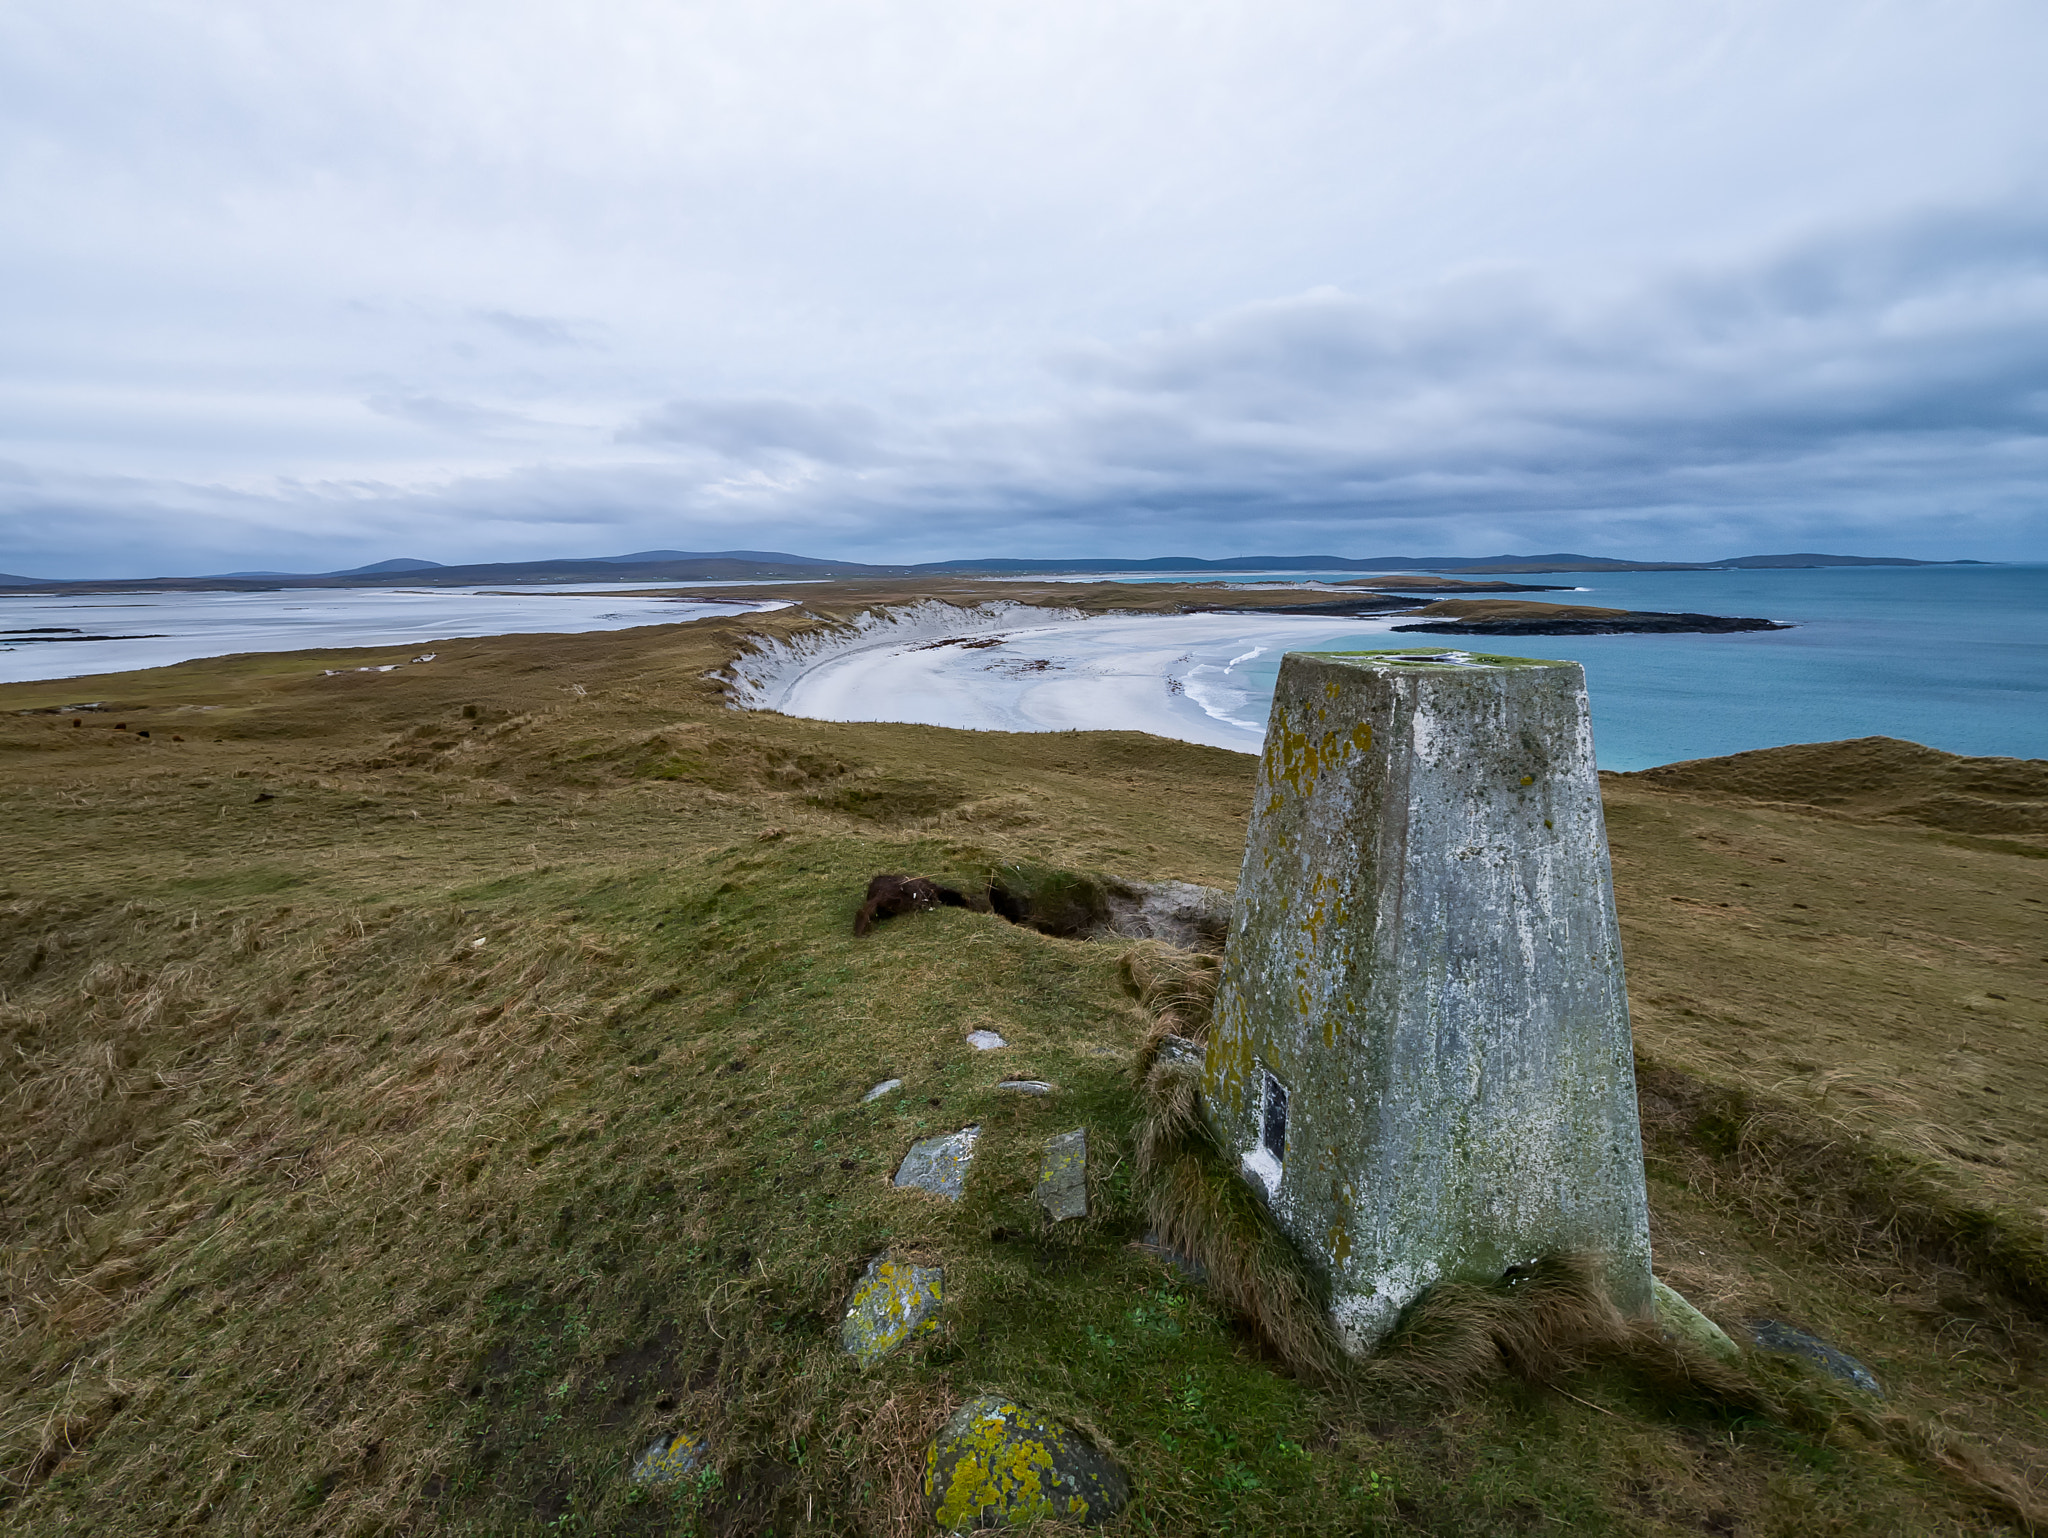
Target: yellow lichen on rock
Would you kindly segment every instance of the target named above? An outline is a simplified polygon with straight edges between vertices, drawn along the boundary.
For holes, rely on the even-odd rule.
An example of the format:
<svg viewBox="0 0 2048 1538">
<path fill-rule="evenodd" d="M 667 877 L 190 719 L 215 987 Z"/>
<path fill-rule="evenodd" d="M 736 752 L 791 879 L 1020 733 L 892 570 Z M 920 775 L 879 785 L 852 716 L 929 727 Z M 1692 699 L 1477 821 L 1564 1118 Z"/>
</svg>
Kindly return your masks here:
<svg viewBox="0 0 2048 1538">
<path fill-rule="evenodd" d="M 935 1267 L 922 1267 L 883 1256 L 871 1261 L 866 1273 L 849 1300 L 842 1328 L 842 1348 L 865 1362 L 878 1360 L 912 1337 L 936 1331 L 943 1298 L 943 1269 Z"/>
<path fill-rule="evenodd" d="M 629 1478 L 636 1484 L 660 1490 L 674 1485 L 696 1471 L 706 1453 L 706 1444 L 700 1439 L 685 1432 L 665 1436 L 649 1447 L 636 1462 Z"/>
<path fill-rule="evenodd" d="M 1129 1484 L 1121 1470 L 1086 1442 L 1014 1402 L 998 1396 L 981 1396 L 958 1409 L 927 1450 L 923 1493 L 936 1524 L 948 1532 L 970 1531 L 993 1524 L 1016 1525 L 1056 1517 L 1092 1522 L 1107 1520 L 1128 1500 Z"/>
</svg>

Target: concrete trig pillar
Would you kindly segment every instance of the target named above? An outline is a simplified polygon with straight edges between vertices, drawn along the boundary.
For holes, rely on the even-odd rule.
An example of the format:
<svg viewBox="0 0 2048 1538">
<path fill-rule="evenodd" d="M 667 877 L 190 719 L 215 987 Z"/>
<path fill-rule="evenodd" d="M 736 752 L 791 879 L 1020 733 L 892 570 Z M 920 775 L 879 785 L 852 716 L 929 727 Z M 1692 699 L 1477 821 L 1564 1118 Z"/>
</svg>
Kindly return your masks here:
<svg viewBox="0 0 2048 1538">
<path fill-rule="evenodd" d="M 1369 1352 L 1409 1303 L 1438 1279 L 1496 1281 L 1517 1264 L 1567 1249 L 1604 1255 L 1610 1294 L 1626 1314 L 1648 1315 L 1652 1302 L 1646 1197 L 1622 961 L 1583 674 L 1579 665 L 1421 649 L 1376 653 L 1290 653 L 1282 661 L 1205 1064 L 1205 1104 L 1216 1131 L 1297 1245 L 1328 1272 L 1334 1321 L 1350 1351 Z"/>
</svg>

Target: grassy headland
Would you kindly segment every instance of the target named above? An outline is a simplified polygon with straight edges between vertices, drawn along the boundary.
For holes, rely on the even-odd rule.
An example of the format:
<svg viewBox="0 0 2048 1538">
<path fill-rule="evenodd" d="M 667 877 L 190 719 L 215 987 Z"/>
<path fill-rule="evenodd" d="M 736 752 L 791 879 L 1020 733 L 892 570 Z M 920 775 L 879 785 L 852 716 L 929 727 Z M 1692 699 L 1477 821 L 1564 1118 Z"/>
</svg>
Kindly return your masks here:
<svg viewBox="0 0 2048 1538">
<path fill-rule="evenodd" d="M 1137 1495 L 1116 1532 L 1936 1534 L 1999 1530 L 2007 1515 L 1943 1471 L 1938 1437 L 1915 1458 L 1851 1413 L 1789 1424 L 1716 1410 L 1597 1363 L 1547 1385 L 1503 1375 L 1459 1400 L 1426 1402 L 1299 1381 L 1222 1305 L 1144 1251 L 1130 1171 L 1140 1110 L 1130 1060 L 1148 1027 L 1110 944 L 1060 938 L 950 908 L 850 935 L 866 879 L 891 869 L 974 883 L 1005 860 L 1230 886 L 1241 854 L 1252 760 L 1130 733 L 1000 735 L 729 712 L 712 678 L 745 636 L 814 622 L 795 612 L 625 632 L 447 641 L 434 663 L 383 674 L 321 670 L 403 660 L 422 648 L 230 658 L 104 679 L 0 687 L 6 1313 L 0 1344 L 0 1517 L 12 1532 L 916 1532 L 922 1442 L 954 1403 L 993 1390 L 1088 1429 L 1129 1468 Z M 2048 1231 L 2048 866 L 2038 765 L 1987 791 L 1941 756 L 1873 773 L 1858 746 L 1608 778 L 1608 808 L 1638 1037 L 1659 1273 L 1720 1320 L 1795 1319 L 1871 1365 L 1896 1411 L 2026 1471 L 2047 1444 Z M 946 1267 L 945 1329 L 868 1369 L 839 1352 L 839 1311 L 868 1258 L 884 1250 Z M 952 1206 L 887 1183 L 909 1141 L 973 1122 L 985 1130 L 966 1198 Z M 1051 1228 L 1028 1200 L 1045 1137 L 1089 1128 L 1093 1215 Z M 655 1434 L 684 1428 L 709 1439 L 710 1469 L 678 1495 L 645 1499 L 624 1472 Z M 936 597 L 1021 596 L 1089 610 L 1204 601 L 1172 588 L 960 583 Z M 936 591 L 927 581 L 790 589 L 817 614 Z M 1054 1082 L 1046 1099 L 997 1091 L 1015 1074 Z M 1011 1045 L 980 1055 L 962 1038 L 983 1026 Z M 89 699 L 113 709 L 20 715 Z"/>
</svg>

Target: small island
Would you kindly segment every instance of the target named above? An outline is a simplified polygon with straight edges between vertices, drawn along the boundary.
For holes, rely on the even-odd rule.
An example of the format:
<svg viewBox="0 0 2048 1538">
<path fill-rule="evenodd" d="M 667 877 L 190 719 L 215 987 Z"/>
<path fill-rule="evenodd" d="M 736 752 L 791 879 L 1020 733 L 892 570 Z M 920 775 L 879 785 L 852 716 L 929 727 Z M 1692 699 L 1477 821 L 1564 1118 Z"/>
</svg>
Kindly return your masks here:
<svg viewBox="0 0 2048 1538">
<path fill-rule="evenodd" d="M 1396 633 L 1472 636 L 1593 635 L 1649 633 L 1729 633 L 1789 629 L 1788 623 L 1761 618 L 1629 610 L 1512 600 L 1448 600 L 1415 610 L 1414 618 L 1428 622 L 1392 626 Z"/>
</svg>

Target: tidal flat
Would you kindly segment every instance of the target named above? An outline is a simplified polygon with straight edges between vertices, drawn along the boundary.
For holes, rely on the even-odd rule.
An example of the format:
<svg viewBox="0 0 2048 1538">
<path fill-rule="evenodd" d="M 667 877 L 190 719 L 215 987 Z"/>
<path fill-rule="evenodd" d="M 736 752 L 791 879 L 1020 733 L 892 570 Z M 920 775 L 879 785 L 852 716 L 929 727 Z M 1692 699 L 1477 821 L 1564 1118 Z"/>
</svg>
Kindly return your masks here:
<svg viewBox="0 0 2048 1538">
<path fill-rule="evenodd" d="M 1602 777 L 1636 1038 L 1657 1274 L 1722 1324 L 1788 1320 L 1869 1366 L 1886 1395 L 1874 1410 L 1791 1358 L 1755 1355 L 1745 1370 L 1813 1412 L 1788 1421 L 1734 1413 L 1596 1359 L 1537 1382 L 1504 1367 L 1460 1397 L 1411 1397 L 1296 1376 L 1247 1322 L 1157 1252 L 1131 1178 L 1141 1113 L 1132 1062 L 1153 1027 L 1127 940 L 1070 938 L 950 906 L 851 932 L 869 878 L 904 871 L 972 889 L 1006 865 L 1229 888 L 1237 880 L 1255 759 L 1135 732 L 1003 732 L 803 719 L 730 708 L 722 675 L 749 644 L 915 594 L 880 586 L 778 612 L 580 635 L 515 635 L 210 660 L 92 679 L 0 685 L 0 1027 L 6 1046 L 0 1522 L 18 1533 L 924 1533 L 924 1446 L 954 1408 L 993 1393 L 1088 1432 L 1130 1475 L 1115 1533 L 1957 1534 L 2020 1530 L 2048 1441 L 2048 766 L 1955 758 L 1878 738 Z M 878 1255 L 945 1271 L 939 1325 L 868 1365 L 841 1349 L 845 1302 Z M 959 1202 L 891 1184 L 912 1142 L 980 1128 Z M 1089 1215 L 1054 1223 L 1031 1196 L 1050 1139 L 1086 1128 Z M 643 1448 L 666 1436 L 703 1444 L 687 1478 L 658 1493 L 627 1478 Z M 1036 600 L 1094 612 L 1148 600 L 1064 585 Z"/>
</svg>

